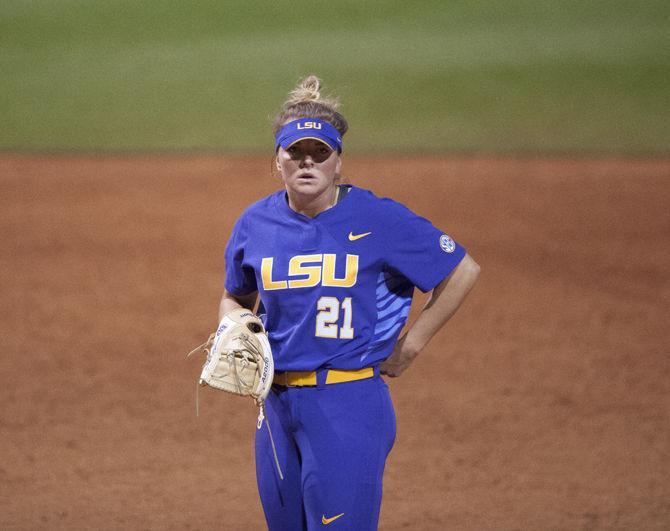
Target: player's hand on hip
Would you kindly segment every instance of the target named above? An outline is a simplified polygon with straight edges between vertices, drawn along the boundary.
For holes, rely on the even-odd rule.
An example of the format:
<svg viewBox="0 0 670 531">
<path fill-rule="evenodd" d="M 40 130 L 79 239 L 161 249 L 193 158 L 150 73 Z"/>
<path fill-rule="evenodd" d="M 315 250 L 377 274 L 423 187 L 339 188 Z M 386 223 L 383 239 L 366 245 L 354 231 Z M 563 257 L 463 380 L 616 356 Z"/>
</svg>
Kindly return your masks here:
<svg viewBox="0 0 670 531">
<path fill-rule="evenodd" d="M 406 370 L 418 354 L 418 352 L 415 352 L 408 347 L 405 340 L 407 336 L 403 336 L 397 343 L 394 350 L 391 354 L 380 366 L 380 374 L 392 377 L 398 377 Z"/>
</svg>

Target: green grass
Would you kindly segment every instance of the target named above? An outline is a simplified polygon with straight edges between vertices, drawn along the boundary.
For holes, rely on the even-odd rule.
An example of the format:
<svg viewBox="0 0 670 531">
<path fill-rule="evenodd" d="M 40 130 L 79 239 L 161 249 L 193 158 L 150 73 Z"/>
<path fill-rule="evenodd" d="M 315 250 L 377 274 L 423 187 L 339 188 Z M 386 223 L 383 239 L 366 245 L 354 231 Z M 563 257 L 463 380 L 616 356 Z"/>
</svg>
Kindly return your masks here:
<svg viewBox="0 0 670 531">
<path fill-rule="evenodd" d="M 457 151 L 643 154 L 670 153 L 670 5 L 667 1 L 416 1 L 235 1 L 3 0 L 0 11 L 0 150 L 213 150 L 231 152 L 266 152 L 271 149 L 270 119 L 300 76 L 314 72 L 340 97 L 351 126 L 344 149 L 357 152 L 450 152 Z"/>
</svg>

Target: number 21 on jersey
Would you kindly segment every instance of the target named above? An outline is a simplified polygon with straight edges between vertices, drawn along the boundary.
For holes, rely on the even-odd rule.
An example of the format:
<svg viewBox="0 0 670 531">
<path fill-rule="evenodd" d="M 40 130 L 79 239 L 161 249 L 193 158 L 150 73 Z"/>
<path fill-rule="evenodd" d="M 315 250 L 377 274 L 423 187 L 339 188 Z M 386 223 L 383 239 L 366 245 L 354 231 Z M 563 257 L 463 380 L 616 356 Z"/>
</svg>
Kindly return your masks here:
<svg viewBox="0 0 670 531">
<path fill-rule="evenodd" d="M 330 296 L 323 296 L 317 302 L 316 329 L 315 335 L 318 337 L 336 339 L 353 339 L 354 335 L 354 330 L 352 327 L 352 304 L 351 297 L 346 297 L 341 303 L 338 298 Z M 342 313 L 342 318 L 340 322 L 340 310 Z"/>
</svg>

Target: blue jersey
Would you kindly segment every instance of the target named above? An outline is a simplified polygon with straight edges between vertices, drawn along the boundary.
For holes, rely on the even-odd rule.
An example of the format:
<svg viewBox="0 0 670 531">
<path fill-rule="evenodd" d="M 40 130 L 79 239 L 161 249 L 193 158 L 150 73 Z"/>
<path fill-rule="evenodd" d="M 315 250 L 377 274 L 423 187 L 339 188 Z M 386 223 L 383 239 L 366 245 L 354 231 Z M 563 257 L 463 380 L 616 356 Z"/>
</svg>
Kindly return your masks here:
<svg viewBox="0 0 670 531">
<path fill-rule="evenodd" d="M 276 371 L 310 371 L 323 368 L 354 369 L 377 365 L 390 355 L 409 314 L 414 286 L 426 292 L 431 290 L 455 268 L 466 254 L 465 249 L 428 221 L 391 199 L 379 198 L 367 190 L 351 187 L 349 193 L 336 205 L 312 218 L 297 213 L 289 207 L 284 189 L 263 199 L 246 209 L 235 225 L 226 249 L 226 290 L 235 295 L 244 295 L 259 291 L 261 302 L 259 313 L 263 316 L 272 348 Z"/>
</svg>

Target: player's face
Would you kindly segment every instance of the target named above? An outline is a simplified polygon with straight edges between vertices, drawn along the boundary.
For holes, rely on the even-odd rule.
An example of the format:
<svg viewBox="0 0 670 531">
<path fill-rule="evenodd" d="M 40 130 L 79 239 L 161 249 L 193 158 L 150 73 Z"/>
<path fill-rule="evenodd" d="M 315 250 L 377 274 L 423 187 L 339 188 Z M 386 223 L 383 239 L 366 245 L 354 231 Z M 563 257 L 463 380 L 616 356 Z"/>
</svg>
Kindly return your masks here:
<svg viewBox="0 0 670 531">
<path fill-rule="evenodd" d="M 318 196 L 333 186 L 336 176 L 339 172 L 341 163 L 339 154 L 324 143 L 313 139 L 303 139 L 284 150 L 280 146 L 277 156 L 277 167 L 288 190 L 301 195 L 307 195 Z"/>
</svg>

